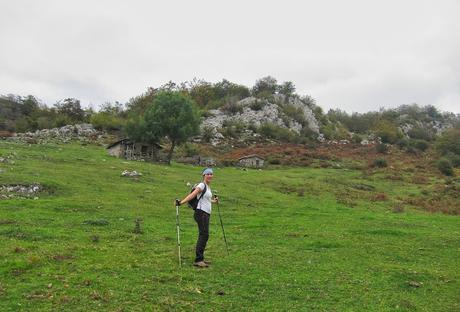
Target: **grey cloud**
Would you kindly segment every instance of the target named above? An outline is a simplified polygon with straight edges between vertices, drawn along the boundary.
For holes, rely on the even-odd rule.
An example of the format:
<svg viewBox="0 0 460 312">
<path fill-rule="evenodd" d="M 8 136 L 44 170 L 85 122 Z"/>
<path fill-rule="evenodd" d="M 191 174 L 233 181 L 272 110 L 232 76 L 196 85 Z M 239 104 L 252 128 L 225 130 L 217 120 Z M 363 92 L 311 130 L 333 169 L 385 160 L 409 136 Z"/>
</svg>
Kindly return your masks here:
<svg viewBox="0 0 460 312">
<path fill-rule="evenodd" d="M 0 51 L 0 93 L 34 94 L 50 103 L 69 96 L 80 98 L 86 105 L 118 100 L 123 102 L 153 86 L 172 80 L 178 82 L 198 77 L 210 81 L 217 81 L 224 78 L 251 86 L 257 78 L 270 74 L 282 81 L 291 80 L 296 84 L 299 93 L 312 95 L 321 107 L 360 111 L 375 110 L 382 106 L 390 107 L 406 103 L 433 104 L 445 110 L 460 112 L 459 68 L 460 32 L 455 11 L 460 11 L 460 2 L 452 0 L 436 1 L 426 0 L 388 1 L 340 0 L 312 1 L 246 1 L 218 2 L 209 0 L 199 1 L 51 1 L 31 1 L 19 0 L 0 3 L 3 14 L 0 23 L 0 39 L 4 47 Z"/>
</svg>

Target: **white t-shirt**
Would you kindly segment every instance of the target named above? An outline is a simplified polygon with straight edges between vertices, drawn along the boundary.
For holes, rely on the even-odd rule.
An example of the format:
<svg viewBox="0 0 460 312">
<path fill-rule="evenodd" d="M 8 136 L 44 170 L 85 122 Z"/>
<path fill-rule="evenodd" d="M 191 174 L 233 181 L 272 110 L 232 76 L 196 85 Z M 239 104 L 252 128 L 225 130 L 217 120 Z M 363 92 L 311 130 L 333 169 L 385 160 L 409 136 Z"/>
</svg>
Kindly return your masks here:
<svg viewBox="0 0 460 312">
<path fill-rule="evenodd" d="M 206 192 L 200 200 L 199 200 L 197 208 L 208 213 L 209 214 L 211 214 L 211 208 L 212 210 L 211 204 L 212 194 L 211 189 L 208 184 L 207 186 L 206 184 Z M 203 181 L 196 186 L 199 188 L 203 191 L 205 187 L 205 185 Z M 201 194 L 201 192 L 197 194 L 197 198 L 200 198 Z"/>
</svg>

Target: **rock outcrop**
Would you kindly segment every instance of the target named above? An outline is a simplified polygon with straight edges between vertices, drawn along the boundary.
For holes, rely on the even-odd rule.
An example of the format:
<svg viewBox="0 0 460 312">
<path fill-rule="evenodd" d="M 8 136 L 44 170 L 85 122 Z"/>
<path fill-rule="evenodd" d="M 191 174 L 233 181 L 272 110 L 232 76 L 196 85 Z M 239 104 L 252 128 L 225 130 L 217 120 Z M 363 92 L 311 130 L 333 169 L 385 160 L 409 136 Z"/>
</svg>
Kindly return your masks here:
<svg viewBox="0 0 460 312">
<path fill-rule="evenodd" d="M 96 141 L 102 137 L 103 133 L 98 131 L 90 124 L 78 124 L 74 125 L 67 125 L 60 128 L 46 129 L 38 130 L 34 132 L 18 133 L 16 137 L 7 138 L 10 140 L 20 141 L 28 143 L 41 144 L 52 142 L 67 143 L 72 140 L 87 141 Z"/>
<path fill-rule="evenodd" d="M 239 107 L 239 111 L 233 114 L 226 111 L 223 108 L 211 110 L 209 112 L 211 116 L 205 119 L 201 126 L 203 131 L 212 131 L 213 135 L 212 142 L 216 143 L 225 137 L 218 131 L 224 126 L 224 122 L 238 122 L 258 127 L 265 123 L 273 124 L 283 128 L 287 128 L 294 132 L 299 134 L 304 126 L 297 121 L 302 118 L 305 122 L 304 125 L 309 128 L 312 132 L 318 134 L 318 139 L 322 138 L 320 131 L 320 127 L 319 123 L 310 107 L 297 97 L 291 97 L 287 98 L 283 95 L 277 94 L 272 102 L 254 97 L 250 97 L 243 99 L 235 104 Z M 289 105 L 301 112 L 301 116 L 295 120 L 291 117 L 283 113 L 283 106 Z"/>
</svg>

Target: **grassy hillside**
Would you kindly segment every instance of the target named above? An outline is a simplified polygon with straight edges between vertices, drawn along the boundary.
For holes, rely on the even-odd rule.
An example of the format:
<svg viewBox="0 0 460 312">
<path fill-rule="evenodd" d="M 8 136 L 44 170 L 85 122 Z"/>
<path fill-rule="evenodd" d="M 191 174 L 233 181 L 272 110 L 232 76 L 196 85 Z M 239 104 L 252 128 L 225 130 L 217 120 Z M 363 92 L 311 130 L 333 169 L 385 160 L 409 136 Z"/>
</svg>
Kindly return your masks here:
<svg viewBox="0 0 460 312">
<path fill-rule="evenodd" d="M 458 266 L 460 255 L 460 220 L 458 216 L 427 213 L 411 208 L 395 214 L 395 197 L 419 197 L 422 190 L 419 185 L 385 179 L 382 175 L 363 176 L 361 171 L 320 168 L 303 168 L 243 171 L 233 168 L 216 169 L 213 187 L 221 197 L 221 210 L 231 254 L 226 255 L 216 212 L 211 219 L 211 235 L 206 254 L 213 262 L 209 269 L 196 269 L 192 265 L 197 230 L 190 209 L 181 206 L 183 268 L 179 269 L 177 262 L 174 198 L 188 193 L 187 184 L 199 181 L 200 168 L 175 164 L 170 167 L 142 162 L 129 162 L 109 157 L 101 147 L 74 145 L 27 145 L 0 142 L 0 157 L 10 157 L 9 162 L 0 163 L 0 185 L 40 183 L 46 189 L 35 199 L 16 199 L 0 200 L 0 311 L 142 311 L 146 310 L 247 311 L 460 311 L 460 273 Z M 138 180 L 119 176 L 124 169 L 140 171 L 143 175 Z M 142 234 L 133 234 L 135 218 L 142 218 Z M 353 204 L 346 200 L 351 193 Z"/>
</svg>

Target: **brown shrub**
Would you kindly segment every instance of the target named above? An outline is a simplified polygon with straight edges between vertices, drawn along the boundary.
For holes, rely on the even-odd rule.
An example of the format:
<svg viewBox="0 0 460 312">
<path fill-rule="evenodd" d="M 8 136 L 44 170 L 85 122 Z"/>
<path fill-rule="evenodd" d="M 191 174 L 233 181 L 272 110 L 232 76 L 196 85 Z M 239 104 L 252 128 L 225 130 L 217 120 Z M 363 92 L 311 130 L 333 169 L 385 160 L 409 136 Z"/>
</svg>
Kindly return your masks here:
<svg viewBox="0 0 460 312">
<path fill-rule="evenodd" d="M 428 183 L 428 178 L 424 176 L 420 175 L 416 175 L 414 176 L 413 176 L 411 180 L 413 182 L 411 183 L 418 184 L 424 184 Z"/>
<path fill-rule="evenodd" d="M 386 201 L 388 200 L 388 196 L 384 193 L 382 192 L 378 192 L 380 193 L 375 194 L 372 196 L 371 197 L 371 201 Z"/>
</svg>

